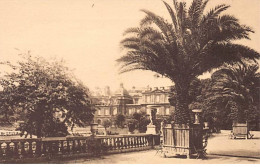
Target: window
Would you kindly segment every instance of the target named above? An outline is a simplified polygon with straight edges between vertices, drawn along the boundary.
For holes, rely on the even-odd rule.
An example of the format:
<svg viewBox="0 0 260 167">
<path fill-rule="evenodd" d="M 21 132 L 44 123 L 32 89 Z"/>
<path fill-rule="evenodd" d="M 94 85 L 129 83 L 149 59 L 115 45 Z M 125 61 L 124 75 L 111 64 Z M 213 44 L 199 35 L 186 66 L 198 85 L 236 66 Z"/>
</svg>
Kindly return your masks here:
<svg viewBox="0 0 260 167">
<path fill-rule="evenodd" d="M 170 111 L 169 108 L 166 108 L 166 115 L 170 115 Z"/>
<path fill-rule="evenodd" d="M 98 115 L 101 115 L 101 110 L 98 110 Z"/>
<path fill-rule="evenodd" d="M 165 95 L 164 101 L 167 102 L 168 102 L 168 95 Z"/>
<path fill-rule="evenodd" d="M 156 95 L 156 101 L 157 103 L 160 102 L 160 95 Z"/>
<path fill-rule="evenodd" d="M 113 108 L 113 115 L 117 115 L 117 108 Z"/>
<path fill-rule="evenodd" d="M 129 108 L 129 115 L 132 115 L 134 112 L 134 108 Z"/>
<path fill-rule="evenodd" d="M 161 110 L 160 108 L 155 109 L 157 110 L 156 115 L 160 115 L 161 113 L 160 114 Z"/>
<path fill-rule="evenodd" d="M 146 96 L 146 101 L 148 104 L 149 102 L 150 104 L 151 98 L 150 96 Z"/>
<path fill-rule="evenodd" d="M 165 98 L 164 94 L 161 94 L 160 99 L 161 102 L 165 102 L 164 96 Z"/>
<path fill-rule="evenodd" d="M 110 109 L 105 109 L 105 115 L 110 115 L 109 110 Z"/>
</svg>

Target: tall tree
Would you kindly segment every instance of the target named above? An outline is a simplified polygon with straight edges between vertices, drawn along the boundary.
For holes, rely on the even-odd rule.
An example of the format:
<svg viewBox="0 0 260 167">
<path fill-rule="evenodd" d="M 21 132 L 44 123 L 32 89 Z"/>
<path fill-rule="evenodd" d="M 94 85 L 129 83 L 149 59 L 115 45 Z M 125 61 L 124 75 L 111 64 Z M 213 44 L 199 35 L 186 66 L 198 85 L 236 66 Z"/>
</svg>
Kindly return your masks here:
<svg viewBox="0 0 260 167">
<path fill-rule="evenodd" d="M 67 130 L 67 126 L 74 127 L 74 125 L 82 126 L 91 121 L 92 121 L 95 109 L 91 104 L 89 96 L 89 90 L 78 80 L 74 76 L 69 69 L 65 66 L 63 61 L 48 61 L 41 57 L 34 57 L 28 54 L 23 54 L 24 59 L 16 64 L 8 64 L 15 70 L 2 78 L 0 83 L 3 88 L 3 93 L 5 96 L 0 101 L 11 107 L 6 108 L 9 113 L 11 112 L 18 111 L 16 113 L 25 115 L 24 123 L 20 128 L 21 131 L 36 135 L 38 137 L 49 136 L 58 134 L 56 129 L 62 129 L 62 134 L 66 134 Z"/>
<path fill-rule="evenodd" d="M 123 114 L 119 114 L 116 116 L 115 125 L 118 127 L 123 128 L 126 120 L 125 116 Z"/>
<path fill-rule="evenodd" d="M 122 65 L 120 71 L 122 73 L 137 70 L 150 70 L 171 79 L 175 83 L 176 95 L 175 123 L 191 123 L 190 112 L 187 99 L 191 81 L 205 72 L 221 66 L 224 62 L 231 64 L 245 58 L 250 59 L 258 59 L 260 54 L 246 46 L 233 43 L 234 40 L 245 39 L 249 39 L 249 33 L 254 32 L 247 26 L 241 25 L 236 17 L 226 14 L 219 15 L 231 6 L 223 4 L 219 5 L 209 11 L 205 14 L 204 10 L 209 0 L 194 0 L 188 9 L 185 2 L 178 2 L 174 0 L 172 6 L 165 2 L 164 3 L 171 17 L 170 21 L 163 18 L 148 10 L 142 10 L 146 15 L 141 21 L 139 27 L 130 28 L 125 31 L 126 36 L 121 42 L 122 47 L 126 50 L 126 54 L 117 60 Z"/>
<path fill-rule="evenodd" d="M 257 64 L 246 64 L 242 65 L 238 64 L 238 65 L 232 67 L 228 66 L 217 71 L 213 73 L 212 78 L 212 82 L 211 89 L 207 97 L 204 102 L 205 102 L 204 108 L 205 112 L 205 116 L 210 115 L 215 115 L 219 119 L 226 120 L 226 119 L 235 121 L 240 122 L 244 122 L 246 121 L 251 122 L 255 122 L 258 117 L 260 105 L 259 101 L 260 85 L 260 73 L 256 71 L 259 69 Z"/>
<path fill-rule="evenodd" d="M 150 123 L 150 119 L 148 117 L 147 119 L 146 112 L 138 112 L 140 113 L 134 112 L 132 116 L 134 120 L 136 120 L 135 124 L 137 129 L 138 129 L 140 133 L 145 133 L 147 129 L 147 125 Z M 153 121 L 155 121 L 154 119 Z"/>
</svg>

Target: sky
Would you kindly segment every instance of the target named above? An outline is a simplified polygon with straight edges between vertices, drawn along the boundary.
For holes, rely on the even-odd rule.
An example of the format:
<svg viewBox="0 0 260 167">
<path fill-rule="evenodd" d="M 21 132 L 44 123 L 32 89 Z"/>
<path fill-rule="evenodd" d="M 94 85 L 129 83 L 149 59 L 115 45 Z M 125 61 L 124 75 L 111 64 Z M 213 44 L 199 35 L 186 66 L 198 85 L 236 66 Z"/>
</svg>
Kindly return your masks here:
<svg viewBox="0 0 260 167">
<path fill-rule="evenodd" d="M 166 18 L 170 18 L 161 0 L 60 0 L 0 0 L 0 61 L 15 61 L 18 54 L 30 51 L 32 55 L 42 56 L 48 59 L 52 57 L 65 60 L 67 66 L 74 70 L 75 75 L 92 90 L 98 87 L 102 88 L 106 86 L 110 86 L 112 90 L 117 89 L 122 82 L 126 88 L 137 87 L 145 87 L 148 85 L 151 87 L 169 86 L 173 84 L 168 78 L 155 78 L 153 72 L 145 71 L 136 71 L 123 74 L 119 74 L 119 68 L 115 60 L 122 56 L 123 52 L 119 44 L 123 37 L 123 33 L 127 28 L 137 26 L 144 15 L 139 9 L 148 9 Z M 248 46 L 260 52 L 259 44 L 260 42 L 260 0 L 210 0 L 207 10 L 221 3 L 229 4 L 232 6 L 225 13 L 234 14 L 242 23 L 254 28 L 255 33 L 250 36 L 251 40 L 245 40 L 238 42 Z M 207 73 L 200 78 L 205 78 L 209 76 Z M 192 0 L 184 0 L 189 5 Z M 4 72 L 6 69 L 1 67 L 0 72 Z M 166 0 L 166 2 L 172 3 L 172 0 Z"/>
</svg>

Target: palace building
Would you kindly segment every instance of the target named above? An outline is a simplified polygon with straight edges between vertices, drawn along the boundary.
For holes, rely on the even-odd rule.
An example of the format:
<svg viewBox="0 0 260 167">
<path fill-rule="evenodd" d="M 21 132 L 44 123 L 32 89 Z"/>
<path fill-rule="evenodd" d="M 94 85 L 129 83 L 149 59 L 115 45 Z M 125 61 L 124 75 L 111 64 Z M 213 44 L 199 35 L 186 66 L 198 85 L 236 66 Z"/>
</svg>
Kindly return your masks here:
<svg viewBox="0 0 260 167">
<path fill-rule="evenodd" d="M 103 94 L 99 94 L 93 97 L 96 105 L 98 109 L 95 114 L 94 121 L 98 123 L 98 124 L 102 124 L 103 121 L 107 119 L 111 120 L 113 123 L 117 114 L 122 114 L 129 118 L 133 113 L 138 112 L 144 112 L 148 115 L 150 115 L 152 109 L 157 111 L 157 117 L 166 117 L 170 115 L 174 111 L 174 107 L 170 106 L 168 99 L 170 94 L 170 87 L 164 88 L 165 87 L 158 88 L 156 87 L 152 89 L 150 87 L 138 89 L 134 87 L 130 90 L 126 90 L 121 83 L 119 89 L 112 94 L 111 93 L 109 87 L 106 87 Z"/>
</svg>

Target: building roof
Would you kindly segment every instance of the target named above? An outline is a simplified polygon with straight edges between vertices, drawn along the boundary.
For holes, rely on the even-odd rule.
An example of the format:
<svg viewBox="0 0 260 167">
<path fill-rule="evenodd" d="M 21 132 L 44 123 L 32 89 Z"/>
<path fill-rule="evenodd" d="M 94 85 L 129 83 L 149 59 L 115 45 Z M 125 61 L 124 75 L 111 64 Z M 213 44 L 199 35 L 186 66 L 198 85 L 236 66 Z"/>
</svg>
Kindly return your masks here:
<svg viewBox="0 0 260 167">
<path fill-rule="evenodd" d="M 128 91 L 124 88 L 123 83 L 121 83 L 119 88 L 120 89 L 116 90 L 115 95 L 120 96 L 129 96 L 129 95 Z"/>
</svg>

